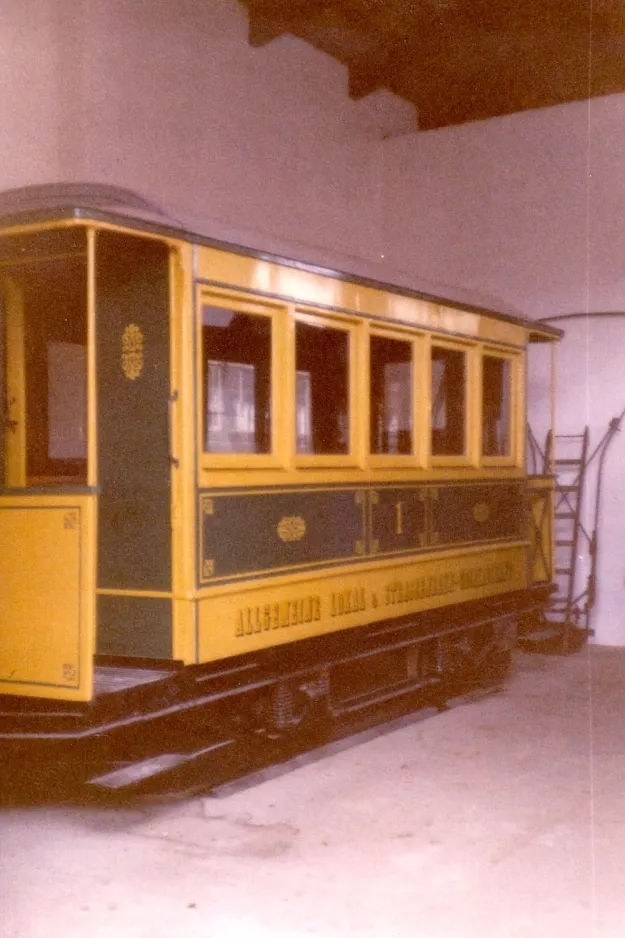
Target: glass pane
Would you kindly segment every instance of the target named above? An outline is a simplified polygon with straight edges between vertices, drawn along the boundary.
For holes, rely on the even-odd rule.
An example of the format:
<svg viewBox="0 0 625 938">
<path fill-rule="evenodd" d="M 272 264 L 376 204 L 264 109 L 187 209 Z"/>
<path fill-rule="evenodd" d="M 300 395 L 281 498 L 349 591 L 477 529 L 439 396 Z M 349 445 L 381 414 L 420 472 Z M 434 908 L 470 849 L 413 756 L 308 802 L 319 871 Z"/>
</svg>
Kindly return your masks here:
<svg viewBox="0 0 625 938">
<path fill-rule="evenodd" d="M 434 346 L 432 350 L 432 455 L 463 455 L 465 450 L 466 403 L 465 398 L 466 355 L 461 351 Z"/>
<path fill-rule="evenodd" d="M 221 307 L 203 306 L 203 374 L 205 427 L 204 450 L 210 453 L 269 453 L 271 449 L 271 318 L 266 316 L 237 312 Z"/>
<path fill-rule="evenodd" d="M 313 453 L 312 415 L 311 390 L 311 372 L 296 371 L 296 447 L 298 453 Z"/>
<path fill-rule="evenodd" d="M 80 344 L 64 342 L 49 342 L 48 347 L 48 455 L 50 459 L 87 459 L 86 436 L 86 422 L 87 410 L 85 378 L 87 369 L 86 348 Z"/>
<path fill-rule="evenodd" d="M 511 364 L 509 360 L 492 356 L 484 356 L 483 361 L 482 394 L 483 449 L 483 456 L 510 456 Z"/>
<path fill-rule="evenodd" d="M 370 430 L 371 452 L 375 454 L 410 454 L 412 450 L 413 421 L 412 406 L 412 347 L 409 342 L 372 335 L 370 345 Z"/>
<path fill-rule="evenodd" d="M 25 466 L 25 480 L 27 485 L 78 484 L 86 482 L 87 424 L 86 346 L 87 342 L 87 284 L 86 239 L 84 232 L 49 232 L 3 242 L 1 250 L 5 264 L 0 271 L 0 289 L 4 295 L 6 363 L 4 397 L 11 428 L 4 442 L 8 451 L 22 438 L 16 428 L 25 427 L 26 454 L 15 454 L 15 461 Z M 14 367 L 23 354 L 23 373 L 18 376 Z"/>
<path fill-rule="evenodd" d="M 297 383 L 296 422 L 296 449 L 297 453 L 330 454 L 347 454 L 349 450 L 348 377 L 349 335 L 346 331 L 324 326 L 314 326 L 307 323 L 296 322 L 296 361 Z"/>
</svg>

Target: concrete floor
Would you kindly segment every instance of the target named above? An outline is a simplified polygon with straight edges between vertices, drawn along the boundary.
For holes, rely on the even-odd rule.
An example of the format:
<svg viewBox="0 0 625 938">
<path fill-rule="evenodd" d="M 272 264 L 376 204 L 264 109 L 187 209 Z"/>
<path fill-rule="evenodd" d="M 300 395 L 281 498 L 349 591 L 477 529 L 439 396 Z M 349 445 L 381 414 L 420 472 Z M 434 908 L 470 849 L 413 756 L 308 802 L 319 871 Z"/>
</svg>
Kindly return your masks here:
<svg viewBox="0 0 625 938">
<path fill-rule="evenodd" d="M 128 938 L 252 938 L 349 935 L 400 938 L 553 938 L 624 938 L 625 927 L 625 650 L 598 648 L 564 658 L 520 655 L 507 691 L 402 728 L 227 797 L 119 808 L 51 807 L 4 809 L 0 814 L 0 937 L 5 938 Z"/>
</svg>

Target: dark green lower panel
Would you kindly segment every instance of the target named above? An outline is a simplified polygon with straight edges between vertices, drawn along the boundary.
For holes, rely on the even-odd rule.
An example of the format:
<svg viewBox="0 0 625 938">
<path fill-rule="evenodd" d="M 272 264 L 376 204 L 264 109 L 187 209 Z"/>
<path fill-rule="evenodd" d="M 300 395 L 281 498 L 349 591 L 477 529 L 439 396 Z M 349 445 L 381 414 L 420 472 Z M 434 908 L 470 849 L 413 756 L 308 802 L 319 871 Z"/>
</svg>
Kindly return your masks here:
<svg viewBox="0 0 625 938">
<path fill-rule="evenodd" d="M 97 597 L 97 655 L 115 655 L 163 659 L 172 657 L 172 603 L 169 599 L 129 596 L 112 596 L 107 595 Z"/>
<path fill-rule="evenodd" d="M 524 539 L 527 510 L 524 480 L 516 480 L 460 481 L 349 486 L 317 486 L 264 489 L 202 490 L 199 494 L 200 563 L 197 580 L 202 585 L 238 577 L 255 577 L 341 564 L 354 564 L 390 556 L 409 556 L 439 549 Z"/>
</svg>

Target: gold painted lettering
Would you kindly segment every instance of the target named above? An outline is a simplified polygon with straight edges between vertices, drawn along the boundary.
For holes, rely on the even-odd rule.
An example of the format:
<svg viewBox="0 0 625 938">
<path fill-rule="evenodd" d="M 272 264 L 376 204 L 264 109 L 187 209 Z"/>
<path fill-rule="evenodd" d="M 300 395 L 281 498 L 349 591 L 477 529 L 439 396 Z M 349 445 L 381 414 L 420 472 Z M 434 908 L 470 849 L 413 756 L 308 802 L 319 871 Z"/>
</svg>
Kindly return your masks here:
<svg viewBox="0 0 625 938">
<path fill-rule="evenodd" d="M 403 511 L 404 503 L 400 501 L 396 503 L 396 535 L 401 536 L 403 533 Z"/>
<path fill-rule="evenodd" d="M 366 592 L 363 586 L 332 593 L 330 597 L 330 613 L 332 617 L 342 616 L 366 610 Z M 316 597 L 314 619 L 320 618 L 320 602 Z"/>
<path fill-rule="evenodd" d="M 292 627 L 321 620 L 321 597 L 315 594 L 294 599 L 261 605 L 241 607 L 237 612 L 234 629 L 235 637 L 244 637 L 275 629 Z"/>
</svg>

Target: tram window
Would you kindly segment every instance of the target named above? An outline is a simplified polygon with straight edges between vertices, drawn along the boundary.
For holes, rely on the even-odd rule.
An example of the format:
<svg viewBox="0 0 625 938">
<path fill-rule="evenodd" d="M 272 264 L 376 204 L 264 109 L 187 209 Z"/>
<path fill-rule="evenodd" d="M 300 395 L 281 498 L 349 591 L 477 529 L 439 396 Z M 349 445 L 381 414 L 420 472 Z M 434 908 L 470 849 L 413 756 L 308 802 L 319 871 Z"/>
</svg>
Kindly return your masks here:
<svg viewBox="0 0 625 938">
<path fill-rule="evenodd" d="M 85 484 L 87 479 L 87 284 L 86 241 L 84 232 L 57 232 L 28 236 L 20 252 L 20 241 L 10 247 L 20 262 L 4 267 L 7 364 L 5 379 L 5 402 L 11 416 L 11 428 L 22 428 L 21 434 L 12 430 L 4 436 L 5 454 L 11 466 L 12 484 L 40 485 Z"/>
<path fill-rule="evenodd" d="M 410 454 L 412 450 L 413 421 L 412 404 L 412 346 L 410 342 L 373 335 L 370 344 L 370 430 L 371 452 L 375 454 Z"/>
<path fill-rule="evenodd" d="M 461 350 L 434 346 L 432 352 L 432 456 L 461 455 L 465 452 L 466 398 L 466 354 Z"/>
<path fill-rule="evenodd" d="M 486 355 L 483 358 L 482 381 L 482 444 L 484 456 L 501 457 L 510 455 L 511 372 L 511 364 L 508 359 Z"/>
<path fill-rule="evenodd" d="M 208 453 L 248 453 L 265 454 L 271 451 L 271 317 L 247 313 L 219 307 L 204 306 L 202 322 L 203 342 L 203 375 L 205 421 L 204 450 Z"/>
<path fill-rule="evenodd" d="M 296 404 L 296 451 L 300 454 L 340 455 L 349 453 L 349 332 L 340 329 L 298 321 L 295 330 L 296 344 L 297 397 Z"/>
</svg>

